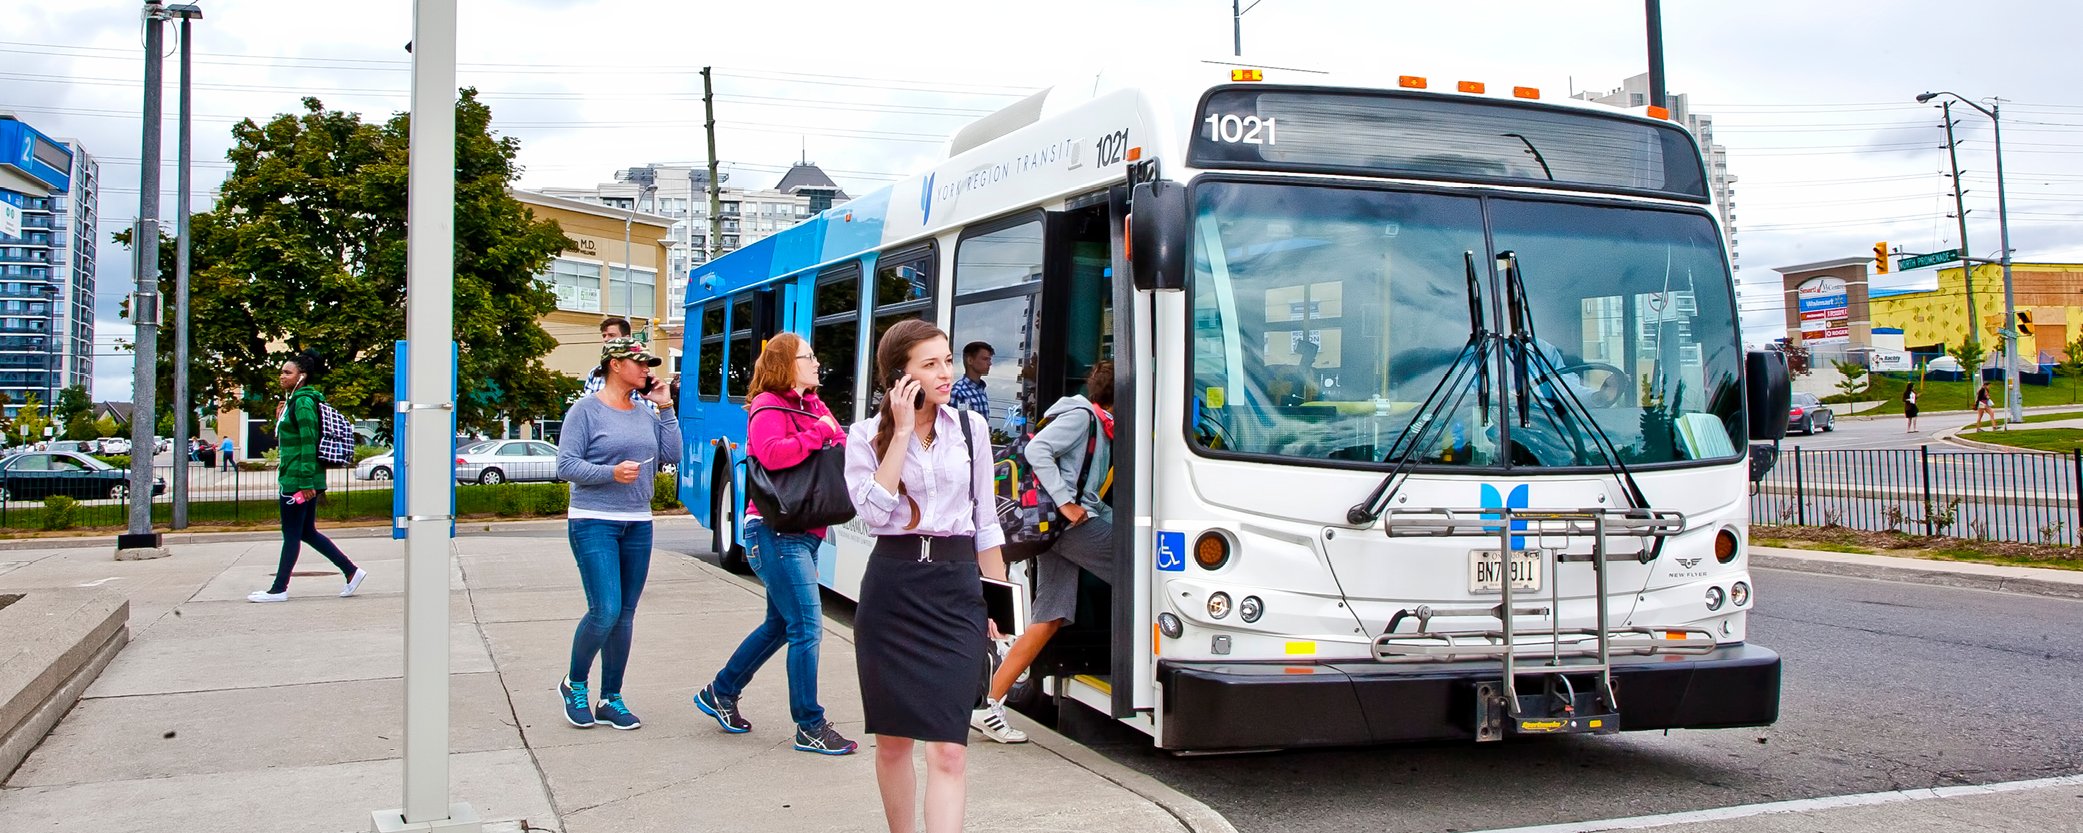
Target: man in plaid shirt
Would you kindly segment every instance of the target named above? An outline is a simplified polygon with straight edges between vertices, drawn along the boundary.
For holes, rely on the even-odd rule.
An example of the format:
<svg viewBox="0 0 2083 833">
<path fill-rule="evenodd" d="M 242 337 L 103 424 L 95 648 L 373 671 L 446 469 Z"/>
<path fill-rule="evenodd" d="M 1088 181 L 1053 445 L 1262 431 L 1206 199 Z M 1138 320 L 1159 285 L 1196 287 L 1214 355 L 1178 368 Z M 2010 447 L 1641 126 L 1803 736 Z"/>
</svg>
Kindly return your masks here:
<svg viewBox="0 0 2083 833">
<path fill-rule="evenodd" d="M 615 339 L 631 337 L 632 330 L 630 322 L 620 317 L 608 317 L 601 322 L 600 329 L 602 343 L 606 343 Z M 596 367 L 587 376 L 581 394 L 581 398 L 599 393 L 604 387 L 605 380 L 600 367 Z M 656 406 L 643 396 L 642 392 L 632 390 L 631 401 L 656 413 Z"/>
<path fill-rule="evenodd" d="M 990 408 L 984 378 L 990 371 L 995 353 L 991 345 L 980 340 L 966 344 L 963 350 L 964 377 L 953 384 L 951 391 L 951 402 L 957 407 L 989 416 Z"/>
</svg>

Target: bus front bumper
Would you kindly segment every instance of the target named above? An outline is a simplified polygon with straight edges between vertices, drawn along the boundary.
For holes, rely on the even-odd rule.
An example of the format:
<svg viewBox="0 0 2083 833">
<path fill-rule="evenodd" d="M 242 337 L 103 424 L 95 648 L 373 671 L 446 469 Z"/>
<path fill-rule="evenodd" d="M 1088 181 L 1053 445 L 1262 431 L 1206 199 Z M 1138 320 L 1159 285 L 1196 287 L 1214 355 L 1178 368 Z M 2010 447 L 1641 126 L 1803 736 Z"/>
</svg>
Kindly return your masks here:
<svg viewBox="0 0 2083 833">
<path fill-rule="evenodd" d="M 1498 663 L 1385 664 L 1356 659 L 1307 662 L 1159 662 L 1164 714 L 1159 746 L 1175 750 L 1217 750 L 1377 744 L 1475 738 L 1476 685 L 1500 679 Z M 1782 663 L 1776 652 L 1756 644 L 1722 646 L 1707 654 L 1615 658 L 1613 673 L 1622 731 L 1767 726 L 1777 720 Z M 1522 694 L 1541 690 L 1538 677 L 1520 677 Z"/>
</svg>

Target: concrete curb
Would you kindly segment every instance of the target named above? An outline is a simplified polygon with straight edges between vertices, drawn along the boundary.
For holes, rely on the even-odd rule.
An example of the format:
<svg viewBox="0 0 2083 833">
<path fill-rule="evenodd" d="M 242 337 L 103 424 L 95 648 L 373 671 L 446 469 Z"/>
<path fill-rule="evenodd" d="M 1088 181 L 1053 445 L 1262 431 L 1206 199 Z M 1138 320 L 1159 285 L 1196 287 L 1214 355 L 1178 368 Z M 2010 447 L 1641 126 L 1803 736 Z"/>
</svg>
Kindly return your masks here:
<svg viewBox="0 0 2083 833">
<path fill-rule="evenodd" d="M 1753 546 L 1750 558 L 1751 565 L 1763 568 L 2016 593 L 2083 600 L 2083 573 L 2037 568 L 1947 562 L 1863 554 L 1818 552 Z"/>
<path fill-rule="evenodd" d="M 1029 735 L 1031 744 L 1122 788 L 1164 810 L 1192 833 L 1237 833 L 1236 828 L 1213 808 L 1149 776 L 1107 758 L 1099 753 L 1021 715 L 1011 713 L 1012 722 Z M 748 591 L 763 594 L 763 586 L 753 578 L 735 574 L 690 555 L 700 568 L 732 581 Z M 825 629 L 850 642 L 854 639 L 851 628 L 826 617 Z"/>
<path fill-rule="evenodd" d="M 171 548 L 187 544 L 227 543 L 262 540 L 279 540 L 281 533 L 278 527 L 264 527 L 251 530 L 199 532 L 166 532 L 162 535 L 164 547 Z M 100 535 L 10 539 L 0 540 L 0 552 L 51 549 L 103 547 L 114 549 L 114 533 Z M 457 521 L 458 537 L 467 537 L 471 530 L 484 527 L 525 528 L 531 524 L 554 524 L 560 527 L 566 523 L 566 518 L 560 516 L 552 518 L 509 519 L 461 519 Z M 341 539 L 389 538 L 391 529 L 388 522 L 354 526 L 319 527 L 328 538 Z"/>
</svg>

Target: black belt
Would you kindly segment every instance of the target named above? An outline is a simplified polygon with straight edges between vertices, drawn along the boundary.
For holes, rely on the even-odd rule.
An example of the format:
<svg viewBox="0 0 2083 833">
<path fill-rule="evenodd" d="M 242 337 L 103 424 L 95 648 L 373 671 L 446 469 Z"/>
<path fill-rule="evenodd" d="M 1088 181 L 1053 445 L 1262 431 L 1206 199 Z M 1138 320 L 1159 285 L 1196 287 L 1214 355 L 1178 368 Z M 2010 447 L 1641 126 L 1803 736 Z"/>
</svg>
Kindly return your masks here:
<svg viewBox="0 0 2083 833">
<path fill-rule="evenodd" d="M 974 536 L 887 535 L 879 537 L 871 555 L 875 557 L 897 559 L 922 563 L 951 562 L 973 562 L 977 560 Z"/>
</svg>

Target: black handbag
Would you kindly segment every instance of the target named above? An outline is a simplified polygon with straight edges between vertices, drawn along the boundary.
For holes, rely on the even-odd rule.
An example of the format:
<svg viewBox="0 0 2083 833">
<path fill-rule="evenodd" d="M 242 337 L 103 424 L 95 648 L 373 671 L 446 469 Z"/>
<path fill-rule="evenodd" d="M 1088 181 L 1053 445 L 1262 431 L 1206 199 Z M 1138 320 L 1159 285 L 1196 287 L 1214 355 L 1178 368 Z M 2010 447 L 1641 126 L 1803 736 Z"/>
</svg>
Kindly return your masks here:
<svg viewBox="0 0 2083 833">
<path fill-rule="evenodd" d="M 797 533 L 847 522 L 857 515 L 848 493 L 844 471 L 844 447 L 829 445 L 813 452 L 799 464 L 781 469 L 769 469 L 748 453 L 746 460 L 746 480 L 748 496 L 765 524 L 778 533 Z M 776 406 L 762 406 L 753 410 L 753 416 L 764 410 L 778 410 L 818 418 L 806 411 Z"/>
</svg>

